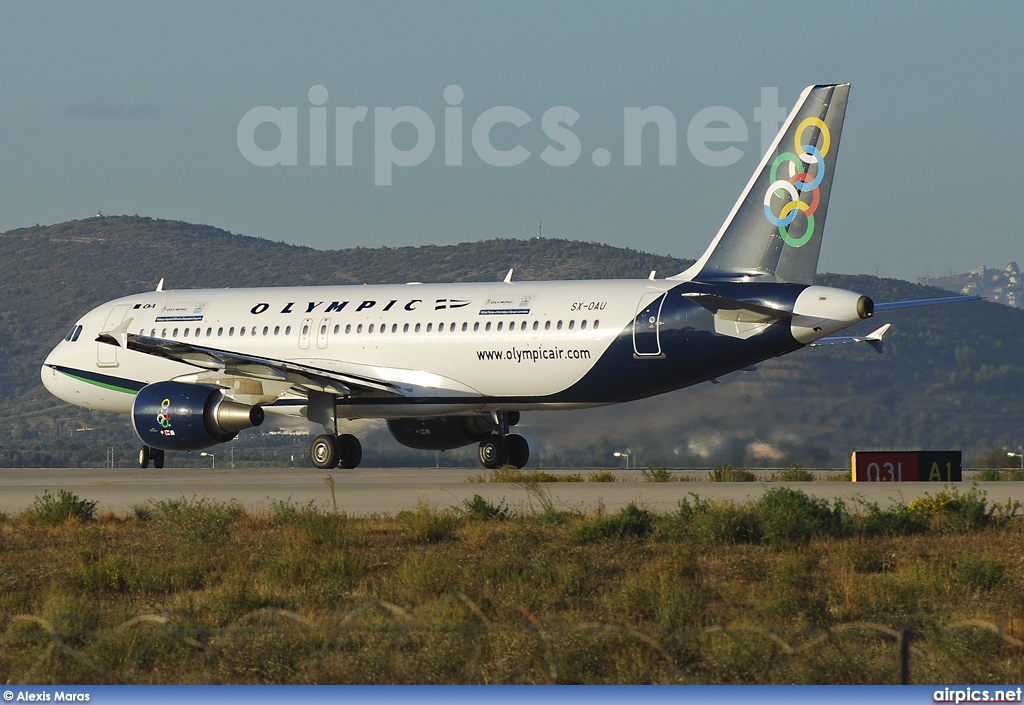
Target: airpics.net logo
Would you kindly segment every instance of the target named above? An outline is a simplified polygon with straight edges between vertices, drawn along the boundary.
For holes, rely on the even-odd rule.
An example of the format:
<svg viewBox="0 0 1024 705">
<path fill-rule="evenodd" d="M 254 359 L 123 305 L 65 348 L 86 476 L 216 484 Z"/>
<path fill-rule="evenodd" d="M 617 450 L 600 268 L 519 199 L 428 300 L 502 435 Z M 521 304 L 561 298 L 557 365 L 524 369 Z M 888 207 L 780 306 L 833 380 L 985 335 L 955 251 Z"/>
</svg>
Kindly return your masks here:
<svg viewBox="0 0 1024 705">
<path fill-rule="evenodd" d="M 472 159 L 497 168 L 516 167 L 534 158 L 553 168 L 573 166 L 582 158 L 586 147 L 574 128 L 582 117 L 574 108 L 562 105 L 550 107 L 540 116 L 538 135 L 534 117 L 517 106 L 503 105 L 488 108 L 476 115 L 466 115 L 462 104 L 466 94 L 459 85 L 447 85 L 433 115 L 420 107 L 328 107 L 329 92 L 322 84 L 308 89 L 309 107 L 256 106 L 245 113 L 237 126 L 237 146 L 247 162 L 260 167 L 295 167 L 302 163 L 312 167 L 355 167 L 356 144 L 372 138 L 373 177 L 375 186 L 392 185 L 396 167 L 406 169 L 422 165 L 440 148 L 446 168 L 460 166 Z M 741 147 L 750 141 L 747 121 L 737 110 L 724 106 L 710 106 L 695 113 L 685 127 L 686 147 L 699 164 L 722 168 L 738 162 L 746 153 Z M 664 106 L 623 107 L 621 139 L 621 165 L 629 167 L 642 166 L 644 138 L 657 140 L 658 165 L 673 166 L 677 164 L 677 117 Z M 761 88 L 759 105 L 753 108 L 753 122 L 760 125 L 760 155 L 768 150 L 788 112 L 778 104 L 778 87 Z M 598 167 L 607 167 L 618 157 L 605 145 L 588 150 L 591 162 Z M 472 155 L 465 155 L 467 131 Z M 538 144 L 531 151 L 521 143 Z"/>
</svg>

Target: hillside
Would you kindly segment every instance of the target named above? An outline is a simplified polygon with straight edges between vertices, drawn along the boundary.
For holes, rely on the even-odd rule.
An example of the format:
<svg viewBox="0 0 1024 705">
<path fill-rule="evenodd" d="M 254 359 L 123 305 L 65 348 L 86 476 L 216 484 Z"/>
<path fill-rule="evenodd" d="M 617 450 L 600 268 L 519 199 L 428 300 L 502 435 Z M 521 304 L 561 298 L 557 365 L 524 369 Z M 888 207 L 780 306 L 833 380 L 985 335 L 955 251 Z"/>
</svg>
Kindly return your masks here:
<svg viewBox="0 0 1024 705">
<path fill-rule="evenodd" d="M 1020 389 L 1024 389 L 1024 312 L 984 301 L 885 314 L 853 330 L 865 333 L 884 322 L 894 323 L 884 356 L 863 345 L 810 349 L 764 364 L 757 372 L 732 374 L 719 385 L 706 385 L 627 405 L 583 412 L 527 414 L 522 428 L 537 448 L 537 459 L 566 464 L 595 463 L 617 449 L 632 448 L 642 464 L 698 465 L 720 462 L 841 466 L 853 447 L 883 446 L 963 448 L 968 460 L 989 449 L 1022 444 Z M 98 217 L 50 226 L 20 229 L 1 234 L 0 297 L 0 451 L 21 452 L 20 462 L 45 463 L 48 450 L 79 442 L 74 430 L 94 427 L 81 442 L 94 448 L 134 445 L 128 425 L 117 417 L 86 412 L 55 401 L 39 384 L 38 369 L 45 354 L 80 314 L 102 301 L 152 287 L 163 277 L 168 288 L 443 281 L 498 280 L 513 266 L 518 279 L 645 277 L 653 269 L 663 276 L 686 268 L 688 261 L 590 243 L 555 240 L 494 240 L 441 247 L 368 248 L 322 251 L 238 235 L 207 226 L 134 217 Z M 823 274 L 818 283 L 855 289 L 880 301 L 921 298 L 945 293 L 899 280 Z M 367 462 L 396 458 L 434 462 L 430 454 L 405 454 L 378 430 L 367 434 Z"/>
</svg>

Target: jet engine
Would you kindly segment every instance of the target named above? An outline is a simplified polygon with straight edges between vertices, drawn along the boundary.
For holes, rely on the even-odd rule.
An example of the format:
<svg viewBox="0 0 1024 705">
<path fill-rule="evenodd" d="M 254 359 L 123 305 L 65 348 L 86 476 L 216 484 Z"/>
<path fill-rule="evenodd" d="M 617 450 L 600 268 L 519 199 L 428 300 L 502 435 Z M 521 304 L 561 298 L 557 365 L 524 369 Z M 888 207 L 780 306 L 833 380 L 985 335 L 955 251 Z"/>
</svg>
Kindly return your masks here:
<svg viewBox="0 0 1024 705">
<path fill-rule="evenodd" d="M 242 430 L 262 424 L 265 416 L 262 407 L 242 404 L 226 398 L 220 387 L 168 381 L 148 385 L 138 392 L 132 411 L 132 423 L 138 437 L 148 446 L 159 449 L 181 451 L 198 450 L 231 440 Z"/>
<path fill-rule="evenodd" d="M 388 428 L 393 437 L 404 446 L 421 450 L 447 450 L 461 447 L 482 441 L 493 433 L 497 427 L 490 416 L 450 416 L 433 418 L 404 418 L 388 421 Z M 508 412 L 509 425 L 515 425 L 519 419 L 519 412 Z"/>
</svg>

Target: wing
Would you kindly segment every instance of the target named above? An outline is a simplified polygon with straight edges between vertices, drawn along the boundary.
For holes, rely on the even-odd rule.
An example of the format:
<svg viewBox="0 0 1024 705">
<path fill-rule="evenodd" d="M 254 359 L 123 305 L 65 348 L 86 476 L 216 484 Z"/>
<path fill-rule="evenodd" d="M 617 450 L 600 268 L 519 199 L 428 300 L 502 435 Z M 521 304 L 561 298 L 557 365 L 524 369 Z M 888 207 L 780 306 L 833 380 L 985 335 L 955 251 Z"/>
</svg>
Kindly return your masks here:
<svg viewBox="0 0 1024 705">
<path fill-rule="evenodd" d="M 973 295 L 960 295 L 962 296 L 941 297 L 928 299 L 893 302 L 875 303 L 874 308 L 875 313 L 894 310 L 919 307 L 924 306 L 982 299 L 984 297 Z"/>
<path fill-rule="evenodd" d="M 130 319 L 120 326 L 98 337 L 97 341 L 125 348 L 137 352 L 191 365 L 226 376 L 247 378 L 282 383 L 307 393 L 311 391 L 332 393 L 343 397 L 364 393 L 404 396 L 406 392 L 399 385 L 388 380 L 295 362 L 250 355 L 178 341 L 126 333 Z"/>
</svg>

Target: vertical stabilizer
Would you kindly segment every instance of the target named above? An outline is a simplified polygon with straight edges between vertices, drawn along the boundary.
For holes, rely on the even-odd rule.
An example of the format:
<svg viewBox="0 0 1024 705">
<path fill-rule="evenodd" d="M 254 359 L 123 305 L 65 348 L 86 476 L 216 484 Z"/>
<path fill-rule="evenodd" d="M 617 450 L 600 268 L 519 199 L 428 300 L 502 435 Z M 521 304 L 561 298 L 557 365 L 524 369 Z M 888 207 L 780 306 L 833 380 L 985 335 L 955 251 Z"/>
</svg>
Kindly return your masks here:
<svg viewBox="0 0 1024 705">
<path fill-rule="evenodd" d="M 815 276 L 850 84 L 812 86 L 805 89 L 758 168 L 707 251 L 691 268 L 671 279 L 713 281 L 745 278 L 811 284 Z"/>
</svg>

